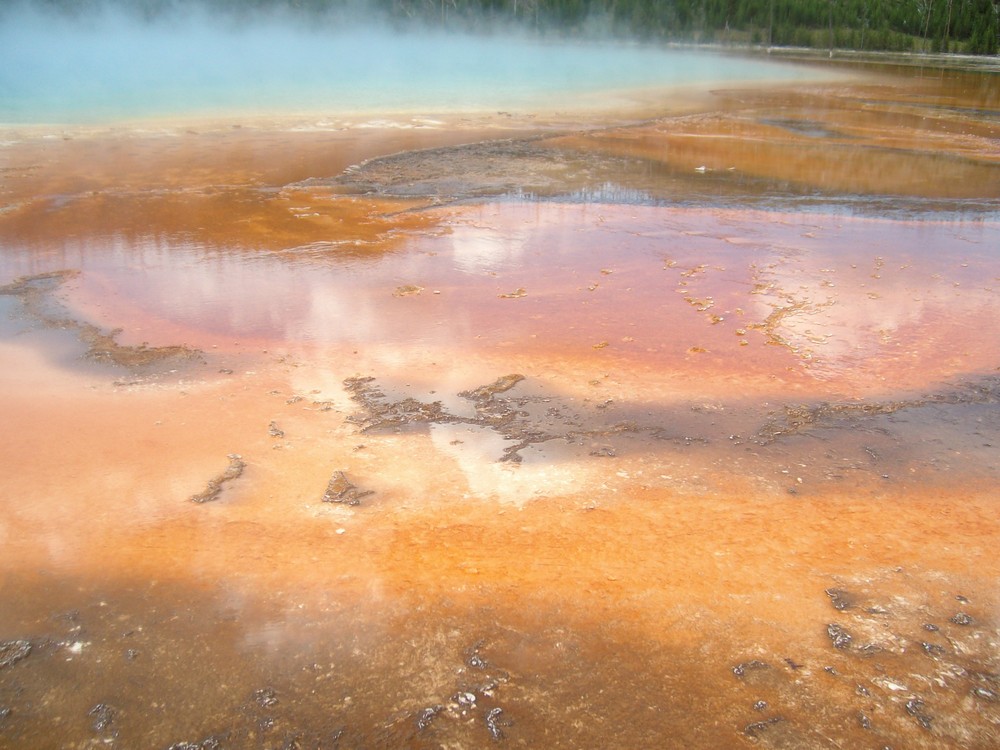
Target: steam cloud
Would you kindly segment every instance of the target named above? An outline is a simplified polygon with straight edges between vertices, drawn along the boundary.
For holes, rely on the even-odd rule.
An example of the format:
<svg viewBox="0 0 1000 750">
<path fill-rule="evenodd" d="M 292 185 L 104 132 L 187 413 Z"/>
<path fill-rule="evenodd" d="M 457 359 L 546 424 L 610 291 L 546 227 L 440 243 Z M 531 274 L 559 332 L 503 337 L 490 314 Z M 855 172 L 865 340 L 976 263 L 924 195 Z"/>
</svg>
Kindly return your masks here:
<svg viewBox="0 0 1000 750">
<path fill-rule="evenodd" d="M 364 5 L 340 4 L 334 13 L 292 14 L 275 5 L 255 13 L 220 11 L 220 2 L 201 4 L 184 0 L 137 4 L 89 2 L 73 13 L 56 12 L 53 3 L 21 2 L 0 13 L 0 122 L 103 122 L 126 118 L 229 112 L 434 112 L 477 109 L 484 111 L 536 106 L 583 92 L 754 76 L 748 62 L 639 45 L 542 40 L 513 32 L 469 34 L 424 28 L 395 29 Z M 754 62 L 772 76 L 786 69 Z"/>
</svg>

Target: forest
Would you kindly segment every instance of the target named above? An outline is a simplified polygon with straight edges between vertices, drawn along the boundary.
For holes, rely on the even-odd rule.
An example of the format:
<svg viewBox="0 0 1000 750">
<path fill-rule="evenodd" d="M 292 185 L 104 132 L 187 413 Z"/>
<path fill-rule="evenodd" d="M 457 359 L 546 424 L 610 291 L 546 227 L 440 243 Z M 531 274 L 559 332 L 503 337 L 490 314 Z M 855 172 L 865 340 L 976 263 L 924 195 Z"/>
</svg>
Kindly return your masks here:
<svg viewBox="0 0 1000 750">
<path fill-rule="evenodd" d="M 516 27 L 541 33 L 574 36 L 604 36 L 703 43 L 927 53 L 997 54 L 1000 35 L 1000 0 L 34 0 L 33 4 L 68 13 L 85 14 L 105 5 L 118 6 L 150 18 L 196 5 L 243 16 L 263 11 L 288 13 L 314 20 L 335 23 L 357 18 L 378 19 L 397 25 L 427 25 L 480 30 Z"/>
</svg>

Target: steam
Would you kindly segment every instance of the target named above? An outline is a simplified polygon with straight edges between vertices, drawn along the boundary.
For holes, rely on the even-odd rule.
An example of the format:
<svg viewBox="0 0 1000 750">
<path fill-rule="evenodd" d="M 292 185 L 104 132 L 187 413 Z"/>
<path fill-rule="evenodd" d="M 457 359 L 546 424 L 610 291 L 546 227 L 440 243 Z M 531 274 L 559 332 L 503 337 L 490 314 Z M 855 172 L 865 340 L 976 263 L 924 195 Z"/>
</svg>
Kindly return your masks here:
<svg viewBox="0 0 1000 750">
<path fill-rule="evenodd" d="M 315 15 L 293 15 L 277 9 L 251 14 L 221 13 L 191 2 L 163 2 L 158 12 L 142 14 L 119 5 L 90 3 L 88 13 L 55 13 L 36 3 L 15 5 L 0 16 L 0 122 L 102 122 L 133 118 L 228 113 L 296 113 L 489 111 L 570 105 L 572 99 L 587 92 L 710 81 L 760 75 L 787 77 L 790 69 L 702 54 L 684 53 L 635 44 L 547 41 L 516 33 L 462 34 L 429 29 L 398 30 L 359 10 Z"/>
</svg>

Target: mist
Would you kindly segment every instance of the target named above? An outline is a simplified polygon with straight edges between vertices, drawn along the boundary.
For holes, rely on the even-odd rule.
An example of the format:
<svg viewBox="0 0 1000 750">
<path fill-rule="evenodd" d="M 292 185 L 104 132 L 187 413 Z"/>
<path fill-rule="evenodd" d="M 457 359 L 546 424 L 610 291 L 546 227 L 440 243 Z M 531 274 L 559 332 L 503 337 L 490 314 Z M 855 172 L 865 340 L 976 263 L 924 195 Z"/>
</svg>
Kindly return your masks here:
<svg viewBox="0 0 1000 750">
<path fill-rule="evenodd" d="M 292 13 L 280 6 L 236 13 L 186 1 L 136 7 L 94 2 L 67 13 L 45 4 L 17 3 L 0 16 L 0 122 L 98 122 L 195 115 L 383 112 L 432 113 L 568 106 L 583 93 L 756 77 L 794 77 L 793 70 L 769 64 L 628 43 L 544 39 L 511 29 L 475 33 L 450 31 L 415 24 L 401 29 L 364 5 L 345 5 L 320 13 Z"/>
</svg>

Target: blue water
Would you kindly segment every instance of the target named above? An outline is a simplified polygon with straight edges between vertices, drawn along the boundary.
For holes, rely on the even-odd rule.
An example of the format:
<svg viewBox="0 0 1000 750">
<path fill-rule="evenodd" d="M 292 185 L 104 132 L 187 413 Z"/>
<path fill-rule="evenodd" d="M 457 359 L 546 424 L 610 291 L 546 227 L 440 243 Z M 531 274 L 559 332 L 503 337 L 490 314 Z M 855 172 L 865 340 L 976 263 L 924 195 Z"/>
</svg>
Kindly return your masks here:
<svg viewBox="0 0 1000 750">
<path fill-rule="evenodd" d="M 0 16 L 0 123 L 98 123 L 144 118 L 241 113 L 455 112 L 567 106 L 587 92 L 768 80 L 786 81 L 804 78 L 806 70 L 787 64 L 636 44 L 556 42 L 517 37 L 400 33 L 369 27 L 311 29 L 280 21 L 238 27 L 210 17 L 165 20 L 152 24 L 105 16 L 87 23 L 24 14 Z"/>
</svg>

